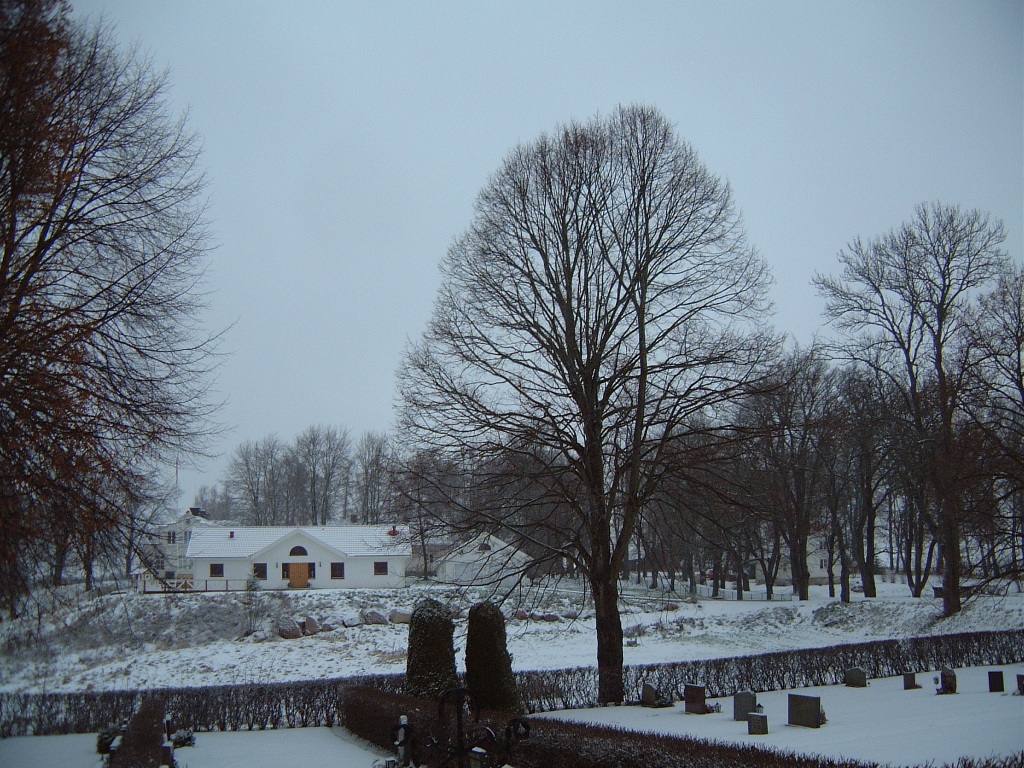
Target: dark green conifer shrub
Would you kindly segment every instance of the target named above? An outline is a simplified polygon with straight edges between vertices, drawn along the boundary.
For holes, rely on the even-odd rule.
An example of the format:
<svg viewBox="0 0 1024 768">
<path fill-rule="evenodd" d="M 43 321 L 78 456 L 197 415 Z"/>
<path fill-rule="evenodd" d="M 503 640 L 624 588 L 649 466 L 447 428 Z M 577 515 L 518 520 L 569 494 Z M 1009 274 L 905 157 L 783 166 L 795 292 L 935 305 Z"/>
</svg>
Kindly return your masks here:
<svg viewBox="0 0 1024 768">
<path fill-rule="evenodd" d="M 406 692 L 410 695 L 422 697 L 437 698 L 450 689 L 460 687 L 456 672 L 453 640 L 454 626 L 449 610 L 438 601 L 428 598 L 417 603 L 411 616 L 409 631 L 406 683 Z"/>
<path fill-rule="evenodd" d="M 473 606 L 469 613 L 466 649 L 466 687 L 477 697 L 480 708 L 519 713 L 521 705 L 507 647 L 505 620 L 499 608 L 488 601 Z"/>
</svg>

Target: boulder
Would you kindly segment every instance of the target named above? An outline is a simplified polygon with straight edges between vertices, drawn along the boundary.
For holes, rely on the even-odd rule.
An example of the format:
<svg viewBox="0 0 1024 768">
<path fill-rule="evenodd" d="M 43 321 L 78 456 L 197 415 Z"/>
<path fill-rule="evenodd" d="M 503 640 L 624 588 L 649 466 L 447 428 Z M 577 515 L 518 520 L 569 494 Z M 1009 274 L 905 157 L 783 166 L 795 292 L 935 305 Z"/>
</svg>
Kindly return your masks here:
<svg viewBox="0 0 1024 768">
<path fill-rule="evenodd" d="M 563 612 L 562 616 L 566 619 L 571 621 L 579 618 L 579 612 L 575 610 L 570 610 Z"/>
<path fill-rule="evenodd" d="M 388 618 L 381 613 L 379 610 L 367 609 L 362 612 L 361 616 L 363 624 L 372 625 L 385 625 L 389 623 Z"/>
<path fill-rule="evenodd" d="M 346 610 L 338 618 L 339 622 L 342 626 L 350 628 L 362 626 L 364 622 L 359 613 L 353 610 Z"/>
<path fill-rule="evenodd" d="M 303 633 L 306 635 L 315 635 L 322 630 L 316 619 L 310 616 L 306 616 L 304 620 Z"/>
<path fill-rule="evenodd" d="M 392 609 L 387 617 L 389 621 L 394 624 L 409 624 L 411 620 L 411 612 L 402 611 L 397 609 Z"/>
<path fill-rule="evenodd" d="M 278 635 L 284 639 L 297 639 L 302 637 L 302 631 L 297 622 L 293 619 L 289 617 L 279 617 L 276 622 L 276 627 Z"/>
<path fill-rule="evenodd" d="M 558 622 L 560 619 L 558 615 L 554 613 L 546 613 L 541 616 L 541 620 L 548 622 Z"/>
<path fill-rule="evenodd" d="M 521 621 L 525 621 L 530 618 L 530 614 L 523 609 L 519 609 L 515 611 L 514 616 L 515 619 Z"/>
</svg>

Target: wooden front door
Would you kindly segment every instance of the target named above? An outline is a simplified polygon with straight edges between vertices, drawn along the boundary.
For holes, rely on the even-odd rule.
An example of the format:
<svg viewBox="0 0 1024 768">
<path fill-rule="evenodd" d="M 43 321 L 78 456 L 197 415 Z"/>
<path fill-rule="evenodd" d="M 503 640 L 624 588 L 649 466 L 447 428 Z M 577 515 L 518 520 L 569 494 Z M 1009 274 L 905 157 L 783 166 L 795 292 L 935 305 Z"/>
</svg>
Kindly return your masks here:
<svg viewBox="0 0 1024 768">
<path fill-rule="evenodd" d="M 290 586 L 294 588 L 306 588 L 308 585 L 309 570 L 308 569 L 308 563 L 291 563 L 289 569 Z"/>
</svg>

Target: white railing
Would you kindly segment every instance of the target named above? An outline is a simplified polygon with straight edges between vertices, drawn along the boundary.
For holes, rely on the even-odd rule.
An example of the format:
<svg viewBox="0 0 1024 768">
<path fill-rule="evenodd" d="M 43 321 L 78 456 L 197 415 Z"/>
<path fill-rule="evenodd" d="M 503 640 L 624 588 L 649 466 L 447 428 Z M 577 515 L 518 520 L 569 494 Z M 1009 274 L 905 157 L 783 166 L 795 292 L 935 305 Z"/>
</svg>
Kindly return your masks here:
<svg viewBox="0 0 1024 768">
<path fill-rule="evenodd" d="M 737 590 L 733 589 L 719 589 L 716 597 L 714 591 L 710 585 L 704 584 L 698 584 L 696 587 L 696 594 L 701 597 L 708 598 L 717 597 L 717 599 L 732 600 L 738 600 Z M 749 601 L 768 601 L 767 592 L 753 591 L 743 591 L 742 599 Z M 773 602 L 793 600 L 793 593 L 784 591 L 774 591 L 771 598 Z"/>
<path fill-rule="evenodd" d="M 212 592 L 245 591 L 248 584 L 248 580 L 175 578 L 166 580 L 154 579 L 139 579 L 139 591 L 145 594 L 151 593 L 192 592 Z"/>
</svg>

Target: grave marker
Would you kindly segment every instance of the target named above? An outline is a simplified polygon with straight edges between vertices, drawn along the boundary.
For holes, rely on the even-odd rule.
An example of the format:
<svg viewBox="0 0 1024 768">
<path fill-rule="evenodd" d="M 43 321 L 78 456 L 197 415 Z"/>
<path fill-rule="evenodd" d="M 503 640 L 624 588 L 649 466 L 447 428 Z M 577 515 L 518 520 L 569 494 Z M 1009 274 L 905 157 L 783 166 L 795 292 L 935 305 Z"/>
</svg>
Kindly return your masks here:
<svg viewBox="0 0 1024 768">
<path fill-rule="evenodd" d="M 864 688 L 868 686 L 867 675 L 866 671 L 862 668 L 858 667 L 854 667 L 846 670 L 845 677 L 845 686 L 852 687 Z"/>
<path fill-rule="evenodd" d="M 820 728 L 822 720 L 820 697 L 795 694 L 788 694 L 788 724 L 813 728 Z"/>
<path fill-rule="evenodd" d="M 916 682 L 916 673 L 913 672 L 903 673 L 903 686 L 904 690 L 909 690 L 920 689 L 921 685 Z"/>
<path fill-rule="evenodd" d="M 706 704 L 706 691 L 704 686 L 686 684 L 684 688 L 684 709 L 687 714 L 708 714 L 713 710 Z"/>
<path fill-rule="evenodd" d="M 757 704 L 756 698 L 756 694 L 748 690 L 739 692 L 734 695 L 734 720 L 740 721 L 747 720 L 750 713 L 754 712 Z"/>
<path fill-rule="evenodd" d="M 1017 690 L 1016 695 L 1024 696 L 1024 674 L 1016 674 L 1017 686 Z"/>
<path fill-rule="evenodd" d="M 988 674 L 989 692 L 1004 692 L 1004 676 L 1002 671 L 989 671 Z"/>
<path fill-rule="evenodd" d="M 767 715 L 754 712 L 748 714 L 748 735 L 767 735 L 769 732 Z"/>
<path fill-rule="evenodd" d="M 941 695 L 957 693 L 957 680 L 955 672 L 951 669 L 943 668 L 940 674 L 940 686 L 936 693 Z"/>
</svg>

